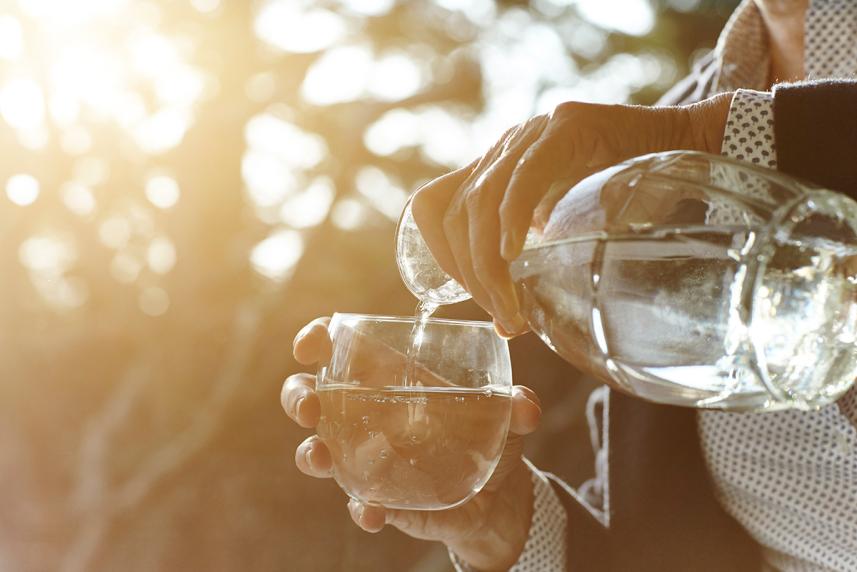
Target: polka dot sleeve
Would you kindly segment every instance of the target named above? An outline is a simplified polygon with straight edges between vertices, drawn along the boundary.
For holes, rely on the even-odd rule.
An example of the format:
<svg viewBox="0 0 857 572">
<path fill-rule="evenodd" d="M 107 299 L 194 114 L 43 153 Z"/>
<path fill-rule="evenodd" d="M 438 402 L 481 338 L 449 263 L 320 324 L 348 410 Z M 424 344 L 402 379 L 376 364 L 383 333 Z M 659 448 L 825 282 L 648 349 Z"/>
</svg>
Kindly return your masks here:
<svg viewBox="0 0 857 572">
<path fill-rule="evenodd" d="M 508 572 L 564 572 L 566 568 L 566 538 L 567 516 L 560 501 L 545 475 L 525 459 L 525 463 L 530 467 L 534 489 L 534 510 L 528 539 L 518 561 Z M 476 572 L 469 566 L 450 551 L 450 556 L 457 572 Z"/>
<path fill-rule="evenodd" d="M 761 546 L 766 570 L 801 572 L 857 571 L 857 446 L 857 426 L 850 420 L 857 417 L 857 389 L 853 389 L 837 403 L 812 412 L 794 411 L 769 412 L 762 414 L 741 414 L 701 410 L 698 415 L 699 432 L 704 456 L 721 504 Z M 774 169 L 777 165 L 773 128 L 773 97 L 767 93 L 739 90 L 732 100 L 722 147 L 722 154 Z M 730 222 L 734 214 L 724 207 L 709 212 L 711 223 Z M 815 1 L 813 6 L 839 16 L 830 3 Z M 740 181 L 732 184 L 751 196 L 758 190 Z M 811 12 L 808 22 L 819 18 Z M 714 171 L 713 176 L 726 176 Z"/>
<path fill-rule="evenodd" d="M 722 154 L 761 166 L 775 169 L 777 165 L 776 150 L 774 133 L 773 98 L 770 93 L 739 89 L 733 97 L 728 116 L 721 149 Z"/>
</svg>

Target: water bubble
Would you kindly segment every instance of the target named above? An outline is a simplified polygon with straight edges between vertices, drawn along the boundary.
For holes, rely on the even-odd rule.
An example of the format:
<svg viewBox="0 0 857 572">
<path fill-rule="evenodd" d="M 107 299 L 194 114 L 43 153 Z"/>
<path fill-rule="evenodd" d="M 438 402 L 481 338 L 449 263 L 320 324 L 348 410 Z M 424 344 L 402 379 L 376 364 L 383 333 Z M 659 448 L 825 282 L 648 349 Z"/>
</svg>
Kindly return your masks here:
<svg viewBox="0 0 857 572">
<path fill-rule="evenodd" d="M 417 462 L 416 458 L 412 458 L 409 460 L 409 464 L 412 466 L 415 466 Z"/>
<path fill-rule="evenodd" d="M 368 426 L 370 421 L 369 416 L 364 415 L 362 418 L 362 422 L 363 426 Z"/>
<path fill-rule="evenodd" d="M 387 449 L 382 449 L 379 454 L 379 458 L 383 460 L 383 459 L 387 459 L 389 456 L 389 451 L 385 450 Z"/>
</svg>

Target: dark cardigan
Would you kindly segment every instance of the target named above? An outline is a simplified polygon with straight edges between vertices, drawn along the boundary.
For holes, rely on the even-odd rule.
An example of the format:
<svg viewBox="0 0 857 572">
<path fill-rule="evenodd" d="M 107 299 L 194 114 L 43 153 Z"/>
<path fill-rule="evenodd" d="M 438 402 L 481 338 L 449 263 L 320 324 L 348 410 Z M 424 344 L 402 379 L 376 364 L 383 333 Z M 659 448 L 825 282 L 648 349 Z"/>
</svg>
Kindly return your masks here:
<svg viewBox="0 0 857 572">
<path fill-rule="evenodd" d="M 726 513 L 717 502 L 701 451 L 695 410 L 652 404 L 611 391 L 609 398 L 608 443 L 610 527 L 605 527 L 557 482 L 553 483 L 568 513 L 568 571 L 653 572 L 691 571 L 696 572 L 759 572 L 762 568 L 760 549 L 737 522 Z M 857 82 L 833 81 L 779 86 L 774 90 L 775 130 L 779 169 L 857 198 Z M 665 97 L 662 103 L 682 103 L 698 100 L 711 84 L 715 75 L 714 63 L 709 59 Z"/>
</svg>

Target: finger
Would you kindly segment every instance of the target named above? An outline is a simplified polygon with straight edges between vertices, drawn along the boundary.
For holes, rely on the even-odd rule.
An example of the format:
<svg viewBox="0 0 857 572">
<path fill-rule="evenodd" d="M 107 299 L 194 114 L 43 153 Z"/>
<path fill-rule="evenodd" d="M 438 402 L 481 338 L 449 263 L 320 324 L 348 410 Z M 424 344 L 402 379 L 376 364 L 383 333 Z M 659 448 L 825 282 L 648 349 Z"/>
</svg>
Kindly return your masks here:
<svg viewBox="0 0 857 572">
<path fill-rule="evenodd" d="M 467 177 L 450 201 L 444 214 L 442 222 L 443 235 L 455 266 L 455 277 L 467 290 L 475 302 L 492 315 L 495 311 L 490 296 L 481 284 L 474 271 L 470 251 L 470 234 L 468 228 L 467 199 L 474 191 L 474 186 L 478 186 L 483 179 L 485 173 L 497 158 L 515 128 L 505 133 L 484 155 L 480 157 Z"/>
<path fill-rule="evenodd" d="M 301 426 L 307 428 L 315 427 L 318 423 L 320 416 L 320 403 L 315 390 L 315 377 L 310 374 L 300 373 L 288 377 L 283 385 L 280 398 L 283 409 L 290 418 Z"/>
<path fill-rule="evenodd" d="M 459 259 L 453 252 L 445 226 L 456 200 L 460 200 L 463 190 L 474 183 L 483 171 L 488 168 L 507 147 L 519 127 L 513 127 L 505 132 L 492 146 L 487 152 L 466 166 L 431 182 L 417 191 L 412 200 L 411 211 L 422 236 L 441 268 L 466 288 L 465 279 L 459 266 Z"/>
<path fill-rule="evenodd" d="M 333 466 L 330 451 L 321 439 L 317 435 L 313 435 L 302 442 L 297 448 L 295 452 L 295 463 L 298 469 L 305 474 L 318 478 L 327 478 L 332 476 L 332 470 Z"/>
<path fill-rule="evenodd" d="M 507 330 L 506 327 L 495 319 L 494 322 L 494 328 L 497 335 L 505 339 L 512 339 L 529 331 L 529 326 L 525 321 L 522 327 L 512 331 Z"/>
<path fill-rule="evenodd" d="M 510 179 L 509 184 L 499 209 L 501 240 L 501 253 L 504 259 L 510 262 L 519 256 L 532 221 L 536 206 L 548 192 L 554 180 L 554 174 L 558 169 L 558 162 L 562 160 L 571 161 L 571 152 L 556 147 L 567 148 L 568 144 L 556 138 L 548 137 L 537 142 L 526 151 L 517 163 Z"/>
<path fill-rule="evenodd" d="M 372 533 L 377 533 L 382 529 L 386 523 L 386 512 L 384 508 L 377 506 L 364 504 L 354 499 L 350 499 L 348 503 L 348 509 L 353 521 L 361 528 L 365 531 Z"/>
<path fill-rule="evenodd" d="M 308 365 L 328 360 L 330 356 L 332 348 L 328 330 L 330 319 L 329 317 L 322 317 L 312 321 L 301 329 L 296 336 L 293 343 L 293 355 L 298 362 L 304 365 Z"/>
<path fill-rule="evenodd" d="M 526 435 L 535 431 L 538 427 L 542 413 L 540 401 L 534 391 L 524 386 L 514 386 L 512 393 L 512 411 L 510 425 L 510 430 L 513 434 L 520 435 Z"/>
<path fill-rule="evenodd" d="M 491 169 L 486 175 L 480 186 L 469 194 L 466 201 L 467 211 L 470 254 L 474 276 L 490 297 L 493 309 L 492 315 L 502 323 L 506 331 L 515 331 L 523 327 L 525 321 L 521 318 L 516 292 L 509 273 L 508 264 L 500 254 L 500 225 L 498 211 L 511 169 L 509 165 L 514 165 L 514 161 L 504 161 Z"/>
<path fill-rule="evenodd" d="M 458 280 L 471 295 L 475 302 L 493 316 L 496 312 L 495 308 L 489 293 L 482 285 L 476 274 L 470 254 L 470 237 L 468 217 L 463 197 L 457 197 L 444 217 L 443 228 L 446 239 L 455 261 L 459 276 Z"/>
<path fill-rule="evenodd" d="M 480 159 L 476 159 L 468 165 L 432 181 L 416 191 L 411 201 L 411 213 L 423 239 L 440 267 L 448 274 L 457 280 L 461 278 L 445 237 L 442 224 L 444 216 L 455 194 L 477 166 Z"/>
</svg>

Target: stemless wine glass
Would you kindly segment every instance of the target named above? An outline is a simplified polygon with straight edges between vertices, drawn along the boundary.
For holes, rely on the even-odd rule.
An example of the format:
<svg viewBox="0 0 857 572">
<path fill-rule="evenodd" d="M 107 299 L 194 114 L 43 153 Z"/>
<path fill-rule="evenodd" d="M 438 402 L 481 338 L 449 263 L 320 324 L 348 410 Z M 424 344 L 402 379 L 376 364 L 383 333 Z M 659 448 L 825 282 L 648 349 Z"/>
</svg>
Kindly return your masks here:
<svg viewBox="0 0 857 572">
<path fill-rule="evenodd" d="M 329 329 L 332 342 L 331 359 L 319 369 L 317 389 L 321 404 L 321 417 L 317 430 L 331 452 L 335 479 L 348 495 L 365 503 L 413 510 L 438 510 L 453 507 L 470 499 L 484 486 L 499 461 L 506 440 L 511 412 L 511 368 L 507 343 L 494 332 L 492 323 L 347 314 L 334 314 Z"/>
</svg>

